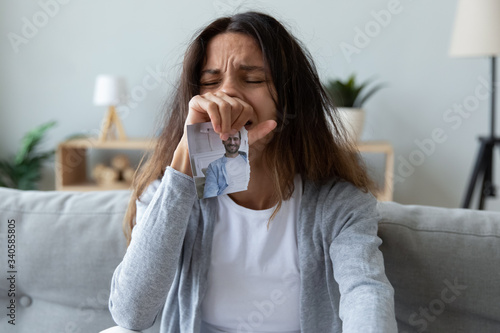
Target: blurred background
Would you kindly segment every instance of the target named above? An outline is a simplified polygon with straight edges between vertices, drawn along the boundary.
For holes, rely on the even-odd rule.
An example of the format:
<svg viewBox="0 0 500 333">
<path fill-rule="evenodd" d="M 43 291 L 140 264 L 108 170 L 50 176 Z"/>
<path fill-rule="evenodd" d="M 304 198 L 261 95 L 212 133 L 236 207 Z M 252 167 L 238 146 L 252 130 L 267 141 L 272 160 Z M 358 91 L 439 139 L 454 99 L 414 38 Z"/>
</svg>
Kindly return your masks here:
<svg viewBox="0 0 500 333">
<path fill-rule="evenodd" d="M 277 0 L 272 2 L 233 0 L 200 1 L 117 0 L 99 1 L 55 0 L 21 1 L 6 0 L 0 3 L 0 158 L 6 158 L 16 153 L 24 134 L 34 127 L 51 120 L 57 121 L 57 126 L 48 132 L 42 148 L 53 149 L 68 136 L 78 133 L 97 133 L 106 110 L 92 103 L 96 77 L 100 74 L 120 75 L 126 78 L 131 96 L 128 105 L 117 109 L 128 137 L 147 137 L 155 134 L 158 117 L 170 92 L 174 89 L 186 46 L 198 29 L 217 17 L 247 10 L 263 11 L 276 17 L 305 45 L 312 55 L 322 80 L 343 79 L 354 73 L 360 81 L 372 78 L 387 85 L 371 97 L 365 105 L 366 121 L 362 141 L 383 140 L 391 143 L 395 152 L 394 175 L 394 202 L 449 207 L 460 206 L 479 146 L 477 136 L 488 134 L 490 100 L 477 94 L 479 88 L 484 95 L 490 79 L 490 63 L 487 57 L 454 58 L 448 55 L 458 0 L 429 1 L 393 0 L 312 0 L 300 2 Z M 45 164 L 40 189 L 48 190 L 55 189 L 54 162 Z M 500 199 L 487 200 L 487 210 L 500 210 Z M 457 113 L 460 107 L 467 107 L 467 113 Z M 440 133 L 438 142 L 432 138 L 436 131 Z"/>
</svg>

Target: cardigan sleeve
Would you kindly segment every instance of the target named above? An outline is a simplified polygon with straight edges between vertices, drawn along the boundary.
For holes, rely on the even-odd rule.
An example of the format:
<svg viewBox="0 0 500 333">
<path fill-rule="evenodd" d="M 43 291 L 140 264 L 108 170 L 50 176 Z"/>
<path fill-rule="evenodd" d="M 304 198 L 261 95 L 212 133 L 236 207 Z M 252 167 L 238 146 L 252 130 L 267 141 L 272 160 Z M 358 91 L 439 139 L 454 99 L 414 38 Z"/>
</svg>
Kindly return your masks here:
<svg viewBox="0 0 500 333">
<path fill-rule="evenodd" d="M 336 194 L 335 199 L 339 204 L 336 210 L 328 206 L 325 213 L 327 218 L 335 219 L 335 229 L 329 252 L 334 272 L 334 277 L 339 286 L 340 294 L 340 302 L 339 315 L 342 321 L 343 333 L 397 333 L 397 327 L 394 308 L 394 290 L 387 278 L 385 272 L 383 257 L 379 247 L 383 241 L 377 236 L 378 224 L 378 214 L 376 208 L 376 199 L 370 194 L 363 193 L 351 185 L 343 185 L 349 187 L 342 195 Z"/>
<path fill-rule="evenodd" d="M 121 327 L 133 330 L 143 330 L 152 326 L 159 312 L 165 303 L 167 295 L 175 275 L 189 219 L 196 197 L 196 191 L 192 178 L 168 166 L 160 183 L 153 183 L 139 202 L 136 218 L 138 224 L 133 228 L 131 242 L 122 261 L 115 270 L 112 278 L 109 305 L 109 309 L 115 322 Z"/>
</svg>

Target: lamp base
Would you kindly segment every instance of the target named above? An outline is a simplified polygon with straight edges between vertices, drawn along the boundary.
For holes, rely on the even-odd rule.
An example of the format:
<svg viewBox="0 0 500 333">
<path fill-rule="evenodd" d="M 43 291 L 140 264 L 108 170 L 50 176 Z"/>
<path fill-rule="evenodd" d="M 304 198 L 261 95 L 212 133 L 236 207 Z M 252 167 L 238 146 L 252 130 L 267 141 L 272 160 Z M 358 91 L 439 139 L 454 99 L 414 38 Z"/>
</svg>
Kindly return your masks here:
<svg viewBox="0 0 500 333">
<path fill-rule="evenodd" d="M 492 137 L 480 137 L 480 149 L 475 164 L 468 186 L 465 198 L 462 205 L 462 208 L 469 208 L 472 198 L 473 193 L 476 187 L 476 183 L 481 182 L 481 189 L 479 198 L 478 209 L 483 210 L 486 197 L 496 197 L 496 187 L 493 182 L 493 155 L 495 146 L 500 146 L 500 138 Z"/>
<path fill-rule="evenodd" d="M 108 137 L 112 136 L 112 139 L 116 139 L 114 130 L 118 131 L 118 139 L 123 141 L 127 140 L 127 138 L 124 129 L 116 111 L 114 106 L 109 106 L 109 108 L 105 118 L 103 120 L 101 128 L 101 132 L 99 137 L 99 141 L 103 142 L 108 140 Z"/>
</svg>

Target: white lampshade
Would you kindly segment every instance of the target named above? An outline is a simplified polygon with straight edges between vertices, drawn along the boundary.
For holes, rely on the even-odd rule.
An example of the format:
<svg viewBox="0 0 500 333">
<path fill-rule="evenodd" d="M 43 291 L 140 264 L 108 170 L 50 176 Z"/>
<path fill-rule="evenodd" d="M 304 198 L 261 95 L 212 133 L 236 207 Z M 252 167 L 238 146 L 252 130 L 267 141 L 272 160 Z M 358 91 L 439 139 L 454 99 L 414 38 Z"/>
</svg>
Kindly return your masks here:
<svg viewBox="0 0 500 333">
<path fill-rule="evenodd" d="M 456 14 L 450 50 L 450 56 L 456 56 L 472 57 L 477 56 L 494 56 L 500 54 L 500 0 L 460 0 L 458 6 Z"/>
<path fill-rule="evenodd" d="M 125 103 L 127 99 L 127 87 L 126 80 L 122 77 L 113 76 L 109 75 L 99 75 L 96 80 L 94 95 L 94 104 L 100 106 L 116 106 Z"/>
</svg>

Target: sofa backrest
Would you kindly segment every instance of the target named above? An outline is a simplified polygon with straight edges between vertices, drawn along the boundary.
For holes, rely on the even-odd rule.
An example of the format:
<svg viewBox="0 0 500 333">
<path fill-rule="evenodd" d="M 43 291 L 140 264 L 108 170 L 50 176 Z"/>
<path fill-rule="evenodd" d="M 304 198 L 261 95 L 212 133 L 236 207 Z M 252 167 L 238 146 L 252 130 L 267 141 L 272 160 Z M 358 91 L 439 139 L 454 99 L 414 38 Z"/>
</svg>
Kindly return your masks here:
<svg viewBox="0 0 500 333">
<path fill-rule="evenodd" d="M 396 315 L 400 333 L 426 332 L 447 333 L 467 332 L 495 333 L 500 332 L 500 213 L 471 210 L 402 205 L 393 202 L 379 203 L 379 211 L 382 217 L 379 227 L 379 235 L 383 241 L 381 248 L 384 255 L 386 273 L 395 290 Z"/>
<path fill-rule="evenodd" d="M 22 191 L 0 188 L 0 241 L 2 258 L 0 262 L 0 307 L 6 310 L 10 303 L 9 290 L 14 285 L 16 296 L 16 326 L 10 325 L 6 317 L 0 321 L 0 332 L 30 333 L 35 332 L 66 332 L 80 333 L 97 332 L 115 325 L 108 310 L 108 301 L 111 276 L 126 251 L 121 225 L 130 195 L 130 191 L 65 192 Z M 403 205 L 390 202 L 378 204 L 382 219 L 379 228 L 387 275 L 395 289 L 396 312 L 400 333 L 427 332 L 451 333 L 462 332 L 500 332 L 500 213 Z M 7 266 L 9 230 L 15 230 L 15 262 L 12 269 Z M 158 332 L 158 323 L 146 332 Z M 8 280 L 9 275 L 15 275 L 14 283 Z"/>
<path fill-rule="evenodd" d="M 96 332 L 115 325 L 108 310 L 108 301 L 111 277 L 115 268 L 120 262 L 126 250 L 126 245 L 121 225 L 130 195 L 130 191 L 78 192 L 57 192 L 23 191 L 0 188 L 0 242 L 1 246 L 0 275 L 0 305 L 2 309 L 2 319 L 0 323 L 0 332 L 30 333 L 35 332 L 63 332 L 80 333 Z M 9 236 L 15 234 L 15 250 L 13 267 L 7 267 L 7 247 Z M 15 299 L 15 326 L 8 323 L 4 313 L 11 300 Z M 15 297 L 9 297 L 8 290 L 15 288 Z M 12 245 L 14 237 L 10 236 Z"/>
</svg>

